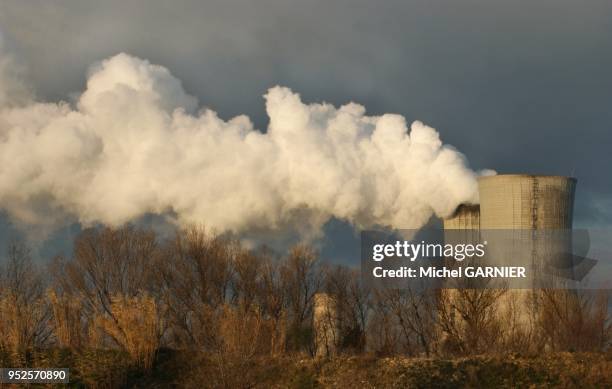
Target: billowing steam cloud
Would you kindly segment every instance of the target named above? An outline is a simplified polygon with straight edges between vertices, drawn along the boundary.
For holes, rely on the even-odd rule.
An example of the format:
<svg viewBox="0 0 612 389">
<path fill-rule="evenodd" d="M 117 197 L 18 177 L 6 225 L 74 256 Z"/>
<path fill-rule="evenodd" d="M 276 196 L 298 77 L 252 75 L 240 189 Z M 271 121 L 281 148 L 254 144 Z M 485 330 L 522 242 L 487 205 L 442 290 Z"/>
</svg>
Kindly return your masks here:
<svg viewBox="0 0 612 389">
<path fill-rule="evenodd" d="M 180 82 L 165 68 L 125 54 L 119 54 L 92 67 L 85 90 L 75 104 L 26 101 L 15 82 L 9 60 L 0 60 L 0 205 L 17 224 L 52 227 L 68 219 L 85 223 L 122 224 L 148 213 L 167 215 L 179 224 L 203 223 L 220 231 L 243 232 L 258 229 L 300 229 L 314 231 L 333 216 L 361 227 L 379 225 L 398 228 L 419 227 L 433 215 L 448 216 L 460 202 L 477 202 L 476 174 L 467 167 L 464 156 L 453 148 L 442 144 L 436 131 L 420 122 L 413 122 L 409 131 L 404 118 L 398 115 L 366 116 L 364 107 L 353 103 L 336 108 L 328 104 L 303 104 L 299 95 L 284 87 L 275 86 L 264 95 L 270 123 L 266 133 L 255 130 L 247 115 L 224 121 L 209 109 L 199 111 L 196 99 L 185 92 Z"/>
</svg>

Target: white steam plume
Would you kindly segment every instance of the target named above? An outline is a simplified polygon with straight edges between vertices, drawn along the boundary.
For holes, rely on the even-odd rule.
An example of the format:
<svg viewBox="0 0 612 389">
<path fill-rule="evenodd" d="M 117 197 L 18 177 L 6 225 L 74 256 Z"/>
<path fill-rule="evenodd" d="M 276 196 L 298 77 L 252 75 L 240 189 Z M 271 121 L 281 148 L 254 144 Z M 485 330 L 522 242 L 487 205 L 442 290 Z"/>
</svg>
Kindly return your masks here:
<svg viewBox="0 0 612 389">
<path fill-rule="evenodd" d="M 447 216 L 462 202 L 477 202 L 476 174 L 467 167 L 465 157 L 453 148 L 442 144 L 436 131 L 420 122 L 413 122 L 409 132 L 404 117 L 398 115 L 366 116 L 364 106 L 352 103 L 336 108 L 328 104 L 304 104 L 298 95 L 287 88 L 273 87 L 264 95 L 270 123 L 267 133 L 256 130 L 247 116 L 239 116 L 225 122 L 210 110 L 197 111 L 197 102 L 165 68 L 125 54 L 119 54 L 98 64 L 91 69 L 86 88 L 74 106 L 64 102 L 46 103 L 13 99 L 14 81 L 2 60 L 0 80 L 0 205 L 17 224 L 52 228 L 66 219 L 76 219 L 84 224 L 101 223 L 119 225 L 149 213 L 172 215 L 178 224 L 203 223 L 219 231 L 244 232 L 257 229 L 278 230 L 289 228 L 314 232 L 333 216 L 361 227 L 381 225 L 397 228 L 417 228 L 426 223 L 432 215 Z"/>
</svg>

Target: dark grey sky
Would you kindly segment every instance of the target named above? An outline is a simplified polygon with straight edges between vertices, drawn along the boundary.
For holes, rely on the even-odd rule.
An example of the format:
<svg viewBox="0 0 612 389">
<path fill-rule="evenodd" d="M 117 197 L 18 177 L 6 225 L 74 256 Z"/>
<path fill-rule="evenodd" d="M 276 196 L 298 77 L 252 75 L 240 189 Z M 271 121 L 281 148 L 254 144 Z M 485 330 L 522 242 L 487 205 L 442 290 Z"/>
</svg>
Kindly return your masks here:
<svg viewBox="0 0 612 389">
<path fill-rule="evenodd" d="M 165 66 L 182 81 L 186 89 L 226 118 L 246 112 L 260 129 L 266 126 L 262 94 L 270 87 L 280 83 L 301 93 L 305 101 L 327 101 L 338 105 L 352 100 L 366 105 L 370 113 L 397 112 L 412 120 L 422 120 L 438 129 L 444 141 L 465 152 L 473 168 L 491 168 L 503 173 L 514 171 L 578 176 L 576 224 L 580 226 L 610 226 L 612 222 L 612 87 L 612 2 L 608 0 L 510 0 L 432 0 L 412 1 L 312 0 L 132 1 L 104 1 L 0 0 L 0 25 L 28 71 L 28 75 L 41 98 L 64 99 L 83 88 L 88 65 L 122 50 Z M 0 235 L 8 236 L 7 227 L 0 226 Z"/>
</svg>

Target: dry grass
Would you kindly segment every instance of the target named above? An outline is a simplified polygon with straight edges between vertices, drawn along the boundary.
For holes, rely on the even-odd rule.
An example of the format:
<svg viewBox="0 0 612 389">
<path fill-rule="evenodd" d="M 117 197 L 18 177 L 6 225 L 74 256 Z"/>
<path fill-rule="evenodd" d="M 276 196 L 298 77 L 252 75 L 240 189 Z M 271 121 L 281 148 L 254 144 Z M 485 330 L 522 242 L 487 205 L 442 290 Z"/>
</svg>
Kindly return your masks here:
<svg viewBox="0 0 612 389">
<path fill-rule="evenodd" d="M 97 316 L 94 321 L 96 327 L 100 329 L 126 351 L 137 364 L 145 369 L 151 369 L 160 342 L 162 326 L 159 309 L 154 299 L 146 294 L 133 297 L 118 295 L 112 297 L 111 310 L 112 316 Z"/>
<path fill-rule="evenodd" d="M 28 249 L 24 246 L 13 242 L 9 247 L 6 263 L 0 263 L 0 348 L 10 352 L 21 359 L 25 358 L 26 352 L 30 349 L 44 345 L 47 341 L 50 333 L 48 323 L 49 313 L 47 301 L 44 296 L 43 279 L 37 268 L 31 262 Z"/>
<path fill-rule="evenodd" d="M 52 307 L 53 319 L 53 325 L 54 333 L 58 346 L 78 350 L 86 345 L 87 338 L 82 321 L 83 321 L 82 309 L 83 305 L 82 301 L 77 297 L 69 295 L 59 295 L 55 290 L 48 290 L 47 297 Z"/>
</svg>

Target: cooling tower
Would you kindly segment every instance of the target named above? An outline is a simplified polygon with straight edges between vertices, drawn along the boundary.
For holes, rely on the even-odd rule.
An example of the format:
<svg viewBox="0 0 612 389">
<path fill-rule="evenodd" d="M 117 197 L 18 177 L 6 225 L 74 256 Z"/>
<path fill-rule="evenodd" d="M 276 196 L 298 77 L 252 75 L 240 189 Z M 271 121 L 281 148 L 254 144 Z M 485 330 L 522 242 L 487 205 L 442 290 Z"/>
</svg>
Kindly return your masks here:
<svg viewBox="0 0 612 389">
<path fill-rule="evenodd" d="M 453 230 L 457 229 L 478 230 L 480 227 L 480 209 L 479 205 L 461 204 L 451 217 L 447 218 L 443 220 L 445 230 Z"/>
<path fill-rule="evenodd" d="M 445 243 L 452 244 L 465 244 L 467 243 L 478 244 L 480 239 L 480 210 L 479 205 L 465 204 L 461 204 L 451 217 L 444 219 L 443 224 L 445 232 L 444 233 L 444 237 Z"/>
<path fill-rule="evenodd" d="M 506 266 L 528 266 L 531 274 L 523 281 L 513 284 L 514 290 L 509 291 L 496 301 L 497 313 L 501 319 L 511 327 L 528 334 L 533 328 L 539 310 L 533 308 L 538 295 L 532 291 L 544 286 L 560 287 L 558 274 L 567 274 L 573 271 L 571 264 L 571 234 L 576 178 L 559 176 L 517 175 L 498 175 L 482 177 L 478 179 L 480 206 L 471 206 L 461 205 L 452 216 L 444 221 L 445 239 L 453 243 L 458 240 L 488 242 L 486 261 L 489 265 Z M 447 294 L 452 304 L 457 304 L 462 297 L 456 290 L 446 289 L 442 292 Z M 466 323 L 460 320 L 454 325 L 465 330 Z M 473 290 L 469 293 L 485 295 L 492 292 Z"/>
<path fill-rule="evenodd" d="M 570 177 L 558 176 L 511 175 L 498 175 L 478 178 L 480 202 L 480 228 L 484 230 L 491 229 L 549 230 L 564 229 L 571 229 L 572 225 L 574 197 L 576 179 Z"/>
<path fill-rule="evenodd" d="M 510 175 L 479 177 L 480 218 L 481 239 L 498 243 L 489 248 L 490 259 L 501 264 L 508 264 L 533 266 L 539 275 L 548 274 L 557 274 L 571 269 L 571 233 L 573 214 L 573 208 L 576 179 L 562 176 Z M 498 230 L 507 230 L 505 232 L 494 232 Z M 531 286 L 536 286 L 540 280 Z"/>
<path fill-rule="evenodd" d="M 338 322 L 336 300 L 332 295 L 325 293 L 318 293 L 314 295 L 314 304 L 313 325 L 315 333 L 315 339 L 316 345 L 315 353 L 317 357 L 328 357 L 337 354 L 338 334 Z"/>
</svg>

